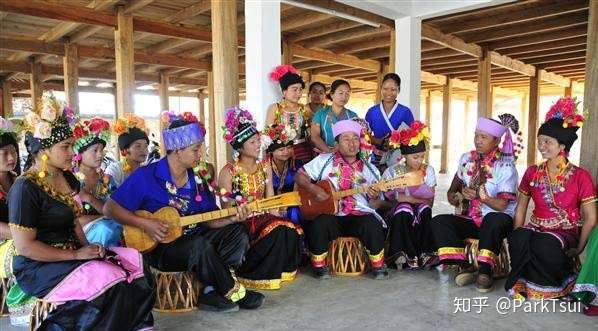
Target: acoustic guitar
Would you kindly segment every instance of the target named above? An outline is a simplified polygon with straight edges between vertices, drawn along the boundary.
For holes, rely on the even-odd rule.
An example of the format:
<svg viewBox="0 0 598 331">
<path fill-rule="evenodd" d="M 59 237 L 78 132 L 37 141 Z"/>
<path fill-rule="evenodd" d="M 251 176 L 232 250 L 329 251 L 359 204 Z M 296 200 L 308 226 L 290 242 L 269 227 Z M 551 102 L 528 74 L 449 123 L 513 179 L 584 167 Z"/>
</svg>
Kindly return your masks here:
<svg viewBox="0 0 598 331">
<path fill-rule="evenodd" d="M 164 207 L 153 213 L 141 210 L 134 213 L 147 219 L 165 222 L 169 225 L 169 232 L 162 243 L 169 243 L 182 236 L 184 227 L 194 224 L 216 220 L 233 216 L 237 214 L 237 207 L 232 207 L 199 214 L 181 217 L 176 209 L 172 207 Z M 251 202 L 247 204 L 252 212 L 257 212 L 286 207 L 297 206 L 301 204 L 301 200 L 298 192 L 287 193 Z M 153 250 L 158 244 L 151 236 L 142 229 L 134 226 L 124 225 L 123 230 L 124 239 L 127 247 L 133 248 L 143 253 Z"/>
<path fill-rule="evenodd" d="M 308 220 L 312 220 L 322 214 L 331 215 L 335 215 L 339 211 L 338 201 L 345 197 L 367 192 L 371 186 L 383 192 L 396 189 L 420 185 L 424 182 L 424 173 L 421 171 L 415 171 L 403 174 L 390 179 L 380 181 L 376 183 L 363 185 L 352 189 L 340 191 L 335 191 L 332 183 L 328 180 L 324 180 L 314 183 L 328 193 L 329 198 L 323 201 L 317 201 L 312 192 L 300 187 L 298 191 L 301 198 L 300 212 L 302 217 Z"/>
</svg>

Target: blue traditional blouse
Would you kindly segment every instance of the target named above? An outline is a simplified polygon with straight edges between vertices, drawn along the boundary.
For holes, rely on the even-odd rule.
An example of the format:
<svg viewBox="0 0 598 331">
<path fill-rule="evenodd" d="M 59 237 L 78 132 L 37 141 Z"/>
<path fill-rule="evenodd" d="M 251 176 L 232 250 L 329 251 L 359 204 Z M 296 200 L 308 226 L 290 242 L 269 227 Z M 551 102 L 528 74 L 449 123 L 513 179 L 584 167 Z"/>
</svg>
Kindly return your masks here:
<svg viewBox="0 0 598 331">
<path fill-rule="evenodd" d="M 139 210 L 144 210 L 153 213 L 166 206 L 170 206 L 176 208 L 181 216 L 203 213 L 218 209 L 214 195 L 209 189 L 207 184 L 197 186 L 195 175 L 191 169 L 188 169 L 188 182 L 182 187 L 176 188 L 169 169 L 167 158 L 162 158 L 161 160 L 139 168 L 129 176 L 115 192 L 111 195 L 111 199 L 116 202 L 124 208 L 132 212 Z M 200 191 L 198 196 L 197 192 L 198 186 Z"/>
<path fill-rule="evenodd" d="M 375 138 L 380 139 L 394 131 L 399 129 L 403 123 L 407 126 L 411 125 L 414 121 L 413 114 L 409 108 L 395 101 L 394 106 L 388 114 L 385 111 L 382 103 L 372 106 L 367 112 L 365 118 L 369 125 Z M 384 156 L 382 157 L 378 156 L 374 159 L 374 163 L 387 163 L 390 167 L 394 164 L 400 155 L 400 151 L 397 149 L 396 151 L 392 151 Z M 381 145 L 375 146 L 380 149 Z"/>
<path fill-rule="evenodd" d="M 281 174 L 278 174 L 273 165 L 272 177 L 273 187 L 276 195 L 288 192 L 292 192 L 294 189 L 295 180 L 294 179 L 297 172 L 303 165 L 302 161 L 296 160 L 288 165 L 286 171 Z M 299 224 L 301 219 L 299 209 L 299 207 L 288 207 L 287 210 L 286 218 L 290 219 L 294 224 Z M 281 181 L 281 176 L 284 176 L 282 183 Z"/>
</svg>

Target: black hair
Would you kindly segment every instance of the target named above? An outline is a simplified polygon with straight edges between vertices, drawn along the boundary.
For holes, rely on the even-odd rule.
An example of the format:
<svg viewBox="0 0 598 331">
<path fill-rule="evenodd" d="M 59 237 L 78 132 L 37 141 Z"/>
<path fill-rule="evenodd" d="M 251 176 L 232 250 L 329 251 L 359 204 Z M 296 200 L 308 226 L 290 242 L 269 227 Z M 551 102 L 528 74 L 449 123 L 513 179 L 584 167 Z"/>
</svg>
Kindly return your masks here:
<svg viewBox="0 0 598 331">
<path fill-rule="evenodd" d="M 383 78 L 382 83 L 383 83 L 388 80 L 392 80 L 395 82 L 399 89 L 400 89 L 401 84 L 401 80 L 397 73 L 387 73 Z"/>
<path fill-rule="evenodd" d="M 313 89 L 317 86 L 321 86 L 324 90 L 325 93 L 326 91 L 326 87 L 322 82 L 316 81 L 317 82 L 312 82 L 309 86 L 309 87 L 308 93 L 311 93 Z"/>
<path fill-rule="evenodd" d="M 351 87 L 348 81 L 342 79 L 338 79 L 334 81 L 333 82 L 331 85 L 329 94 L 327 94 L 327 98 L 332 101 L 332 99 L 331 95 L 335 93 L 336 89 L 341 86 L 346 85 L 350 90 L 351 88 Z"/>
</svg>

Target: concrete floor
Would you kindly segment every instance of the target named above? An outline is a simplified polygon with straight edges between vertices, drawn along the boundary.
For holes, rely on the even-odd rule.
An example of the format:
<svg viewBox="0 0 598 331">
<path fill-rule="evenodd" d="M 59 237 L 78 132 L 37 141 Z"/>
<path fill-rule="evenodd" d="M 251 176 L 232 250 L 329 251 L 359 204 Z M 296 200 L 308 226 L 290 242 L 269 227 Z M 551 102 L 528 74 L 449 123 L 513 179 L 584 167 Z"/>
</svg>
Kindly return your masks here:
<svg viewBox="0 0 598 331">
<path fill-rule="evenodd" d="M 157 329 L 164 330 L 359 330 L 367 329 L 374 330 L 406 329 L 411 330 L 475 330 L 481 327 L 488 330 L 598 330 L 598 318 L 591 318 L 577 312 L 561 312 L 552 310 L 541 312 L 538 306 L 536 312 L 525 312 L 521 306 L 514 313 L 512 307 L 507 314 L 497 312 L 496 304 L 505 301 L 504 280 L 497 281 L 495 291 L 487 294 L 478 293 L 473 285 L 466 287 L 456 287 L 453 282 L 454 272 L 450 270 L 412 271 L 391 271 L 389 280 L 377 281 L 366 277 L 336 277 L 330 280 L 320 281 L 311 277 L 307 271 L 300 274 L 296 280 L 277 291 L 265 291 L 266 304 L 258 311 L 244 311 L 228 314 L 222 314 L 200 311 L 177 314 L 155 314 Z M 438 197 L 434 209 L 434 214 L 451 212 L 452 208 L 446 201 L 445 193 L 452 176 L 439 176 Z M 466 304 L 469 299 L 470 312 L 456 312 L 455 298 Z M 0 330 L 24 330 L 9 326 L 7 317 L 0 320 Z M 476 303 L 485 305 L 480 308 Z"/>
</svg>

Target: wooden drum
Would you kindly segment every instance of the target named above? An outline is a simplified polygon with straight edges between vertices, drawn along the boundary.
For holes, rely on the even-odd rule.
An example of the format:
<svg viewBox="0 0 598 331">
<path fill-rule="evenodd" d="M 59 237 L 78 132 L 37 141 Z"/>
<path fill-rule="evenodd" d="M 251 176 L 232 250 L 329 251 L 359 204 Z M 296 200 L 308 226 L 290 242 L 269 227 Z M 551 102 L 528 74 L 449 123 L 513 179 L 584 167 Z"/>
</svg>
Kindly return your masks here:
<svg viewBox="0 0 598 331">
<path fill-rule="evenodd" d="M 368 260 L 367 255 L 363 246 L 359 239 L 351 237 L 340 237 L 333 241 L 330 246 L 328 254 L 328 262 L 334 275 L 349 276 L 358 276 L 363 274 L 367 271 Z"/>
<path fill-rule="evenodd" d="M 499 255 L 495 258 L 495 265 L 493 269 L 493 278 L 501 278 L 505 277 L 509 274 L 510 270 L 510 260 L 507 243 L 506 239 L 504 239 L 500 251 Z M 470 263 L 476 267 L 474 268 L 479 268 L 478 262 L 477 260 L 479 249 L 478 250 L 479 240 L 477 239 L 472 239 L 470 238 L 465 240 L 465 253 Z"/>
<path fill-rule="evenodd" d="M 198 283 L 192 273 L 188 272 L 165 272 L 154 269 L 151 270 L 156 282 L 156 301 L 154 306 L 154 310 L 160 312 L 187 312 L 192 310 L 197 307 L 198 289 Z"/>
</svg>

